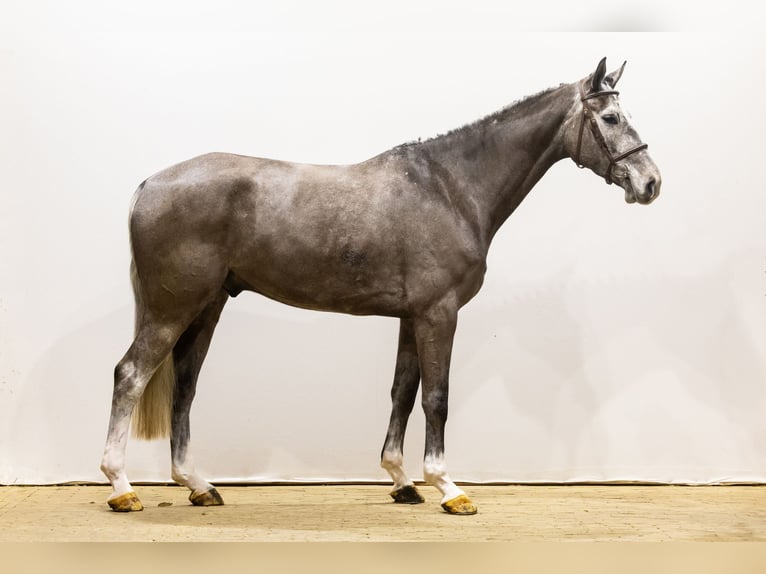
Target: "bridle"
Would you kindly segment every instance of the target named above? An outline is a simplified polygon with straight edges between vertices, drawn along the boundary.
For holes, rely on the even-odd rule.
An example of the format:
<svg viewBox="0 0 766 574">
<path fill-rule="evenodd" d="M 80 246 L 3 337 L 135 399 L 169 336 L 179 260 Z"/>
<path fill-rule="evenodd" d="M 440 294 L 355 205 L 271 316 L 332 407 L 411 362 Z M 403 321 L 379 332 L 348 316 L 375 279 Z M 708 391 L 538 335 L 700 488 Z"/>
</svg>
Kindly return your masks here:
<svg viewBox="0 0 766 574">
<path fill-rule="evenodd" d="M 607 90 L 594 92 L 586 95 L 584 91 L 581 81 L 578 85 L 581 97 L 582 109 L 582 114 L 580 124 L 576 151 L 574 161 L 579 168 L 585 167 L 580 161 L 581 149 L 584 127 L 587 119 L 594 138 L 599 144 L 606 154 L 609 159 L 609 166 L 606 172 L 605 179 L 607 183 L 611 185 L 612 181 L 612 172 L 615 165 L 620 161 L 635 153 L 647 148 L 648 144 L 642 143 L 627 151 L 616 156 L 613 156 L 599 127 L 595 116 L 592 110 L 584 103 L 588 100 L 602 96 L 609 95 L 619 95 L 619 91 L 613 90 Z"/>
</svg>

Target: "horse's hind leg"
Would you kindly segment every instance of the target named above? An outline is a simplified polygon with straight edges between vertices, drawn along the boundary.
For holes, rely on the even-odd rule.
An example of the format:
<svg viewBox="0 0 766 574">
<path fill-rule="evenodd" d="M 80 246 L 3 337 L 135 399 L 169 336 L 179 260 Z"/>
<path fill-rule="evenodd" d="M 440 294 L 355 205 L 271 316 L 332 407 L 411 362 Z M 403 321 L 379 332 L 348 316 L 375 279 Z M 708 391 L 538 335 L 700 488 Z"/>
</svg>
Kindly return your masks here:
<svg viewBox="0 0 766 574">
<path fill-rule="evenodd" d="M 188 447 L 190 436 L 189 414 L 192 402 L 195 395 L 198 376 L 209 347 L 210 342 L 221 312 L 228 298 L 226 291 L 222 290 L 217 297 L 211 301 L 186 330 L 175 345 L 173 353 L 176 376 L 176 382 L 172 414 L 171 454 L 172 462 L 172 476 L 175 481 L 191 490 L 190 501 L 197 506 L 223 505 L 223 501 L 216 489 L 208 482 L 196 473 Z"/>
<path fill-rule="evenodd" d="M 150 321 L 144 321 L 128 351 L 115 368 L 113 396 L 108 434 L 101 469 L 112 484 L 113 491 L 108 500 L 109 505 L 114 511 L 123 512 L 142 510 L 143 507 L 132 489 L 125 470 L 125 454 L 132 412 L 152 376 L 168 355 L 185 325 L 154 324 Z"/>
<path fill-rule="evenodd" d="M 201 248 L 195 245 L 188 246 L 197 257 L 191 258 L 175 271 L 169 267 L 168 260 L 156 261 L 151 257 L 158 250 L 145 246 L 139 249 L 140 241 L 133 241 L 135 261 L 131 272 L 136 300 L 136 335 L 128 351 L 116 367 L 109 428 L 101 468 L 114 488 L 108 502 L 112 510 L 124 512 L 143 509 L 125 473 L 125 455 L 131 419 L 135 408 L 137 417 L 134 431 L 139 438 L 152 439 L 171 435 L 172 411 L 172 399 L 175 383 L 173 369 L 158 368 L 164 364 L 174 365 L 169 358 L 178 340 L 198 315 L 217 295 L 226 270 L 213 257 L 203 258 Z M 139 256 L 143 263 L 143 274 L 140 273 Z M 150 392 L 143 396 L 148 384 Z"/>
<path fill-rule="evenodd" d="M 392 403 L 392 411 L 387 434 L 381 456 L 381 466 L 388 471 L 395 485 L 391 495 L 395 502 L 409 504 L 421 503 L 425 501 L 403 470 L 403 443 L 408 420 L 415 402 L 420 378 L 420 374 L 416 344 L 412 322 L 402 318 L 400 325 L 399 341 L 394 380 L 391 393 Z"/>
</svg>

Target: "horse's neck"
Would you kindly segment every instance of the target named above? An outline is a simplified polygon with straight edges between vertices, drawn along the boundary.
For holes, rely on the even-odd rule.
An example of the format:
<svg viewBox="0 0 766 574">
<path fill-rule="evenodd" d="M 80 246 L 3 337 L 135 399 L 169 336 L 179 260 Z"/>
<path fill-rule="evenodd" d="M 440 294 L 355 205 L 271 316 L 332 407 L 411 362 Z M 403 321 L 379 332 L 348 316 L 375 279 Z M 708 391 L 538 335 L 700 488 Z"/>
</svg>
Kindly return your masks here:
<svg viewBox="0 0 766 574">
<path fill-rule="evenodd" d="M 427 152 L 449 175 L 453 185 L 449 186 L 453 204 L 459 206 L 469 224 L 475 227 L 482 243 L 488 248 L 494 234 L 551 166 L 566 156 L 563 139 L 563 126 L 575 100 L 576 91 L 573 85 L 565 85 L 526 99 L 495 114 L 466 127 L 422 144 Z"/>
</svg>

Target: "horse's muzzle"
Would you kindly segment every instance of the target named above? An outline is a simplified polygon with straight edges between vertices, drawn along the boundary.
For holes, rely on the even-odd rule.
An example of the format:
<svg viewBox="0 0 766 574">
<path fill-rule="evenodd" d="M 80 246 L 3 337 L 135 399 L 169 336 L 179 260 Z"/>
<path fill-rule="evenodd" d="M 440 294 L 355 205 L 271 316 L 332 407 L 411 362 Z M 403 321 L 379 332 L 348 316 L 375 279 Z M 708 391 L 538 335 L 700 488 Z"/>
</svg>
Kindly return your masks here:
<svg viewBox="0 0 766 574">
<path fill-rule="evenodd" d="M 646 205 L 651 203 L 659 196 L 661 184 L 661 179 L 658 175 L 657 177 L 650 177 L 641 190 L 635 194 L 635 198 L 639 204 Z"/>
<path fill-rule="evenodd" d="M 647 205 L 653 202 L 659 196 L 661 185 L 661 178 L 658 172 L 636 182 L 634 178 L 626 177 L 621 184 L 625 191 L 625 201 L 628 203 L 638 203 L 642 205 Z"/>
</svg>

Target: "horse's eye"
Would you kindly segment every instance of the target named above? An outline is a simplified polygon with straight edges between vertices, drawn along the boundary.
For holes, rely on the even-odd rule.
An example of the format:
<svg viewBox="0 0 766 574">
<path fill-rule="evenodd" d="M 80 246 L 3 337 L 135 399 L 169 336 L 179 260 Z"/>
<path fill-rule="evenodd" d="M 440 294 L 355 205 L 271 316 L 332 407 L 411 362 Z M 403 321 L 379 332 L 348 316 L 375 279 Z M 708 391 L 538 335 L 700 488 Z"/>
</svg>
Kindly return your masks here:
<svg viewBox="0 0 766 574">
<path fill-rule="evenodd" d="M 603 119 L 605 123 L 612 125 L 617 125 L 619 122 L 619 116 L 616 114 L 607 114 L 601 117 Z"/>
</svg>

